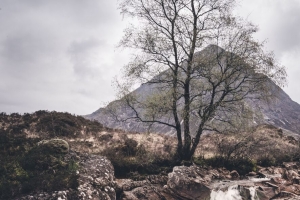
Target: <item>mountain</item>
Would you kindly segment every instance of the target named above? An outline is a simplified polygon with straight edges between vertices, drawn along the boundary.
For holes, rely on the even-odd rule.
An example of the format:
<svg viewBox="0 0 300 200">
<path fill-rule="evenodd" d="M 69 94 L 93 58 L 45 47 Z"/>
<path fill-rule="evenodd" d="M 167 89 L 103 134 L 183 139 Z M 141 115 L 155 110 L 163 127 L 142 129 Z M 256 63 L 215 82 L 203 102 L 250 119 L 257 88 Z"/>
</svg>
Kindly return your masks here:
<svg viewBox="0 0 300 200">
<path fill-rule="evenodd" d="M 268 87 L 272 97 L 268 102 L 261 99 L 245 99 L 244 102 L 254 113 L 252 121 L 253 120 L 254 125 L 265 124 L 269 124 L 283 129 L 283 130 L 297 134 L 300 134 L 300 105 L 292 100 L 283 90 L 270 80 Z M 151 132 L 162 133 L 171 135 L 175 134 L 175 129 L 162 125 L 152 125 L 150 128 L 144 124 L 134 120 L 123 122 L 122 123 L 115 120 L 113 116 L 108 111 L 107 107 L 118 107 L 116 115 L 126 119 L 134 116 L 133 111 L 123 106 L 120 107 L 120 101 L 113 101 L 108 106 L 97 110 L 91 114 L 84 116 L 85 118 L 98 121 L 107 127 L 111 128 L 120 129 L 137 132 Z M 153 94 L 160 92 L 159 88 L 157 88 L 152 84 L 145 83 L 143 84 L 133 92 L 142 99 L 146 98 Z M 217 48 L 214 46 L 210 46 L 197 54 L 197 56 L 205 56 L 208 51 L 206 49 Z M 190 126 L 192 132 L 196 130 L 196 127 L 197 121 L 192 121 Z M 164 76 L 163 72 L 156 77 Z M 162 118 L 165 121 L 170 119 Z"/>
</svg>

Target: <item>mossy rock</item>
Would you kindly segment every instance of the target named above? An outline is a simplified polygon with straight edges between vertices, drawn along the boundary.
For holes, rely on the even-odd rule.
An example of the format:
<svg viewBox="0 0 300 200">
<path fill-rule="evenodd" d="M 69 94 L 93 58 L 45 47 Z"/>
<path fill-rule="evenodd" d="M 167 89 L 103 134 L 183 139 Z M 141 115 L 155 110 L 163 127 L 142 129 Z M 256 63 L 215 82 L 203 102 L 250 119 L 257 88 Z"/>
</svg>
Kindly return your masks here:
<svg viewBox="0 0 300 200">
<path fill-rule="evenodd" d="M 65 140 L 59 139 L 52 139 L 50 140 L 43 140 L 38 143 L 38 148 L 43 152 L 59 154 L 67 154 L 69 151 L 69 144 Z"/>
</svg>

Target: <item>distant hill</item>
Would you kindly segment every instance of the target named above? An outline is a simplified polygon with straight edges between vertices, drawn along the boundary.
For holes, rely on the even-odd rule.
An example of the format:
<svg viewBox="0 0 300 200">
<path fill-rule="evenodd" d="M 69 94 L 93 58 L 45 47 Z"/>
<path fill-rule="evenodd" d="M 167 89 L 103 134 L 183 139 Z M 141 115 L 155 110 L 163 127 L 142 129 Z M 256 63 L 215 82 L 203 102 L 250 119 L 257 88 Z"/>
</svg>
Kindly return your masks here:
<svg viewBox="0 0 300 200">
<path fill-rule="evenodd" d="M 253 118 L 254 125 L 265 124 L 269 124 L 283 129 L 288 132 L 292 132 L 296 134 L 300 134 L 300 105 L 292 100 L 283 90 L 270 80 L 270 90 L 274 97 L 268 102 L 262 100 L 254 99 L 246 99 L 245 104 L 253 110 L 255 114 Z M 107 108 L 105 106 L 104 108 L 100 108 L 91 114 L 84 116 L 86 118 L 92 120 L 97 120 L 105 126 L 110 128 L 114 128 L 123 129 L 128 131 L 143 132 L 148 132 L 146 131 L 168 134 L 170 135 L 175 134 L 175 130 L 169 127 L 161 125 L 153 125 L 149 131 L 148 127 L 139 122 L 132 120 L 125 123 L 116 122 L 113 117 L 107 112 Z M 147 98 L 150 95 L 154 93 L 161 92 L 151 84 L 146 83 L 144 84 L 132 92 L 143 98 Z M 125 107 L 118 109 L 116 114 L 124 118 L 129 118 L 135 115 L 131 110 Z M 114 101 L 109 104 L 109 106 L 114 106 L 119 104 L 119 101 Z M 196 130 L 196 127 L 193 127 L 193 124 L 198 124 L 193 122 L 191 124 L 191 131 Z M 198 56 L 202 54 L 205 55 L 204 49 L 203 51 L 198 53 Z M 161 74 L 157 76 L 164 76 Z"/>
<path fill-rule="evenodd" d="M 52 112 L 41 110 L 31 114 L 27 113 L 22 115 L 17 113 L 8 114 L 4 113 L 0 113 L 0 128 L 11 134 L 18 134 L 26 136 L 28 138 L 40 138 L 45 139 L 57 137 L 69 137 L 74 138 L 82 136 L 82 132 L 87 133 L 98 132 L 104 129 L 103 125 L 96 121 L 91 121 L 84 118 L 80 116 L 76 116 L 71 114 L 53 111 Z"/>
</svg>

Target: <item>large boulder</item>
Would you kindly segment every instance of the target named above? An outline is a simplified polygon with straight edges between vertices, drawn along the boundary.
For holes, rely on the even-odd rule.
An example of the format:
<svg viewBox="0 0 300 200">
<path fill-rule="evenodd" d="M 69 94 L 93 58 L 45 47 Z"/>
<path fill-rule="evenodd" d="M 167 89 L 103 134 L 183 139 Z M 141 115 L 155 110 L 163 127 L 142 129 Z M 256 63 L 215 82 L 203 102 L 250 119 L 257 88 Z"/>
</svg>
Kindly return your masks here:
<svg viewBox="0 0 300 200">
<path fill-rule="evenodd" d="M 79 199 L 84 199 L 105 200 L 112 200 L 116 199 L 115 185 L 114 180 L 114 169 L 110 161 L 105 157 L 100 156 L 96 155 L 87 155 L 81 159 L 81 168 L 78 172 L 79 176 L 79 185 L 78 189 L 79 193 Z"/>
<path fill-rule="evenodd" d="M 120 199 L 125 200 L 133 200 L 148 199 L 152 200 L 161 199 L 175 200 L 175 198 L 171 198 L 166 192 L 163 187 L 164 184 L 166 184 L 168 179 L 167 176 L 161 175 L 150 175 L 146 177 L 146 180 L 140 181 L 134 181 L 130 179 L 117 179 L 116 182 L 116 189 L 119 194 L 120 192 Z"/>
<path fill-rule="evenodd" d="M 221 176 L 220 172 L 216 170 L 210 170 L 193 166 L 188 167 L 186 166 L 175 166 L 170 174 L 169 172 L 168 177 L 161 175 L 155 175 L 149 176 L 143 181 L 135 181 L 128 179 L 120 179 L 116 180 L 117 189 L 120 194 L 120 198 L 123 200 L 137 200 L 144 199 L 142 200 L 151 199 L 155 200 L 158 199 L 175 200 L 180 199 L 184 200 L 193 199 L 197 199 L 206 200 L 210 199 L 211 190 L 208 185 L 210 184 L 212 180 Z"/>
<path fill-rule="evenodd" d="M 106 158 L 102 156 L 96 155 L 86 155 L 77 156 L 79 160 L 79 167 L 76 172 L 77 176 L 78 185 L 76 189 L 69 189 L 58 191 L 41 192 L 37 192 L 33 194 L 18 198 L 22 200 L 46 200 L 50 199 L 65 200 L 84 200 L 88 199 L 97 200 L 115 200 L 116 198 L 115 186 L 114 177 L 114 169 L 110 161 Z"/>
<path fill-rule="evenodd" d="M 168 174 L 168 180 L 167 185 L 170 191 L 179 197 L 183 199 L 199 199 L 203 200 L 210 199 L 210 196 L 211 190 L 208 185 L 209 183 L 205 179 L 205 178 L 201 172 L 201 169 L 195 166 L 185 167 L 187 166 L 177 166 L 173 168 L 173 172 Z"/>
</svg>

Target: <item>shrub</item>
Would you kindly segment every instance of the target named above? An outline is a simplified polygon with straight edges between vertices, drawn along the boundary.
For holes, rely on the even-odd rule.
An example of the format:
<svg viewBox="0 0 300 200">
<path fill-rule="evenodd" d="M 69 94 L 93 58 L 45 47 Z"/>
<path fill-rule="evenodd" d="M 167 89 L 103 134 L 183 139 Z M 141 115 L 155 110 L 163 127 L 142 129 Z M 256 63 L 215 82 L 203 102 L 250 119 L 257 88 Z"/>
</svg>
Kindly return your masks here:
<svg viewBox="0 0 300 200">
<path fill-rule="evenodd" d="M 125 139 L 125 144 L 122 149 L 123 152 L 128 156 L 135 156 L 138 149 L 137 150 L 137 145 L 138 145 L 137 141 L 136 141 L 132 139 L 129 138 Z"/>
<path fill-rule="evenodd" d="M 137 141 L 131 139 L 124 136 L 124 143 L 114 147 L 109 147 L 102 151 L 101 154 L 107 157 L 112 163 L 114 167 L 115 171 L 115 176 L 118 178 L 131 178 L 135 180 L 139 180 L 144 179 L 147 175 L 151 174 L 155 174 L 164 173 L 171 171 L 174 164 L 170 158 L 165 158 L 160 155 L 156 155 L 151 152 L 147 152 L 147 151 L 144 145 L 138 145 Z"/>
<path fill-rule="evenodd" d="M 113 135 L 111 134 L 103 134 L 105 135 L 101 135 L 99 138 L 100 141 L 109 141 L 112 137 L 113 139 Z"/>
<path fill-rule="evenodd" d="M 276 161 L 274 157 L 272 156 L 261 156 L 263 157 L 259 157 L 257 160 L 257 164 L 263 167 L 267 167 L 275 165 Z"/>
<path fill-rule="evenodd" d="M 229 160 L 224 157 L 220 156 L 216 156 L 208 159 L 204 159 L 204 160 L 201 158 L 196 159 L 202 164 L 205 164 L 211 166 L 215 168 L 220 168 L 224 167 L 230 171 L 235 170 L 241 175 L 244 175 L 252 171 L 256 171 L 256 163 L 253 161 L 249 159 L 245 158 L 229 159 Z"/>
</svg>

